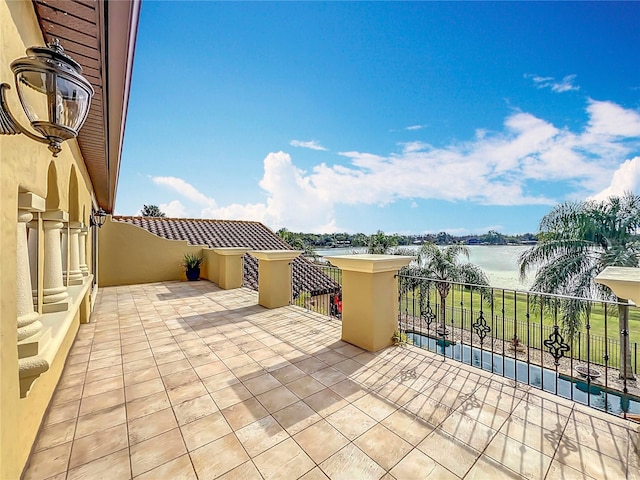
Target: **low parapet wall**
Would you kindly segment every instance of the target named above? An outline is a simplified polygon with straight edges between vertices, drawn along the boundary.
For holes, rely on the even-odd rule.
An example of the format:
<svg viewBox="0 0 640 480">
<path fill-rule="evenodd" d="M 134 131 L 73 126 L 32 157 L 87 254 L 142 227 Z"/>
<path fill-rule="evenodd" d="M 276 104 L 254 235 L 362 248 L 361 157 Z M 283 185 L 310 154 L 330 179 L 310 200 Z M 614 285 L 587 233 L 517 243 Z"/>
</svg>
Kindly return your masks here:
<svg viewBox="0 0 640 480">
<path fill-rule="evenodd" d="M 201 257 L 206 246 L 193 246 L 182 240 L 169 240 L 156 236 L 144 229 L 129 223 L 114 221 L 109 217 L 99 232 L 98 253 L 98 285 L 103 286 L 111 286 L 137 284 L 176 280 L 186 280 L 185 269 L 181 265 L 182 259 L 186 253 L 195 254 Z M 206 259 L 201 268 L 201 278 L 209 278 Z"/>
</svg>

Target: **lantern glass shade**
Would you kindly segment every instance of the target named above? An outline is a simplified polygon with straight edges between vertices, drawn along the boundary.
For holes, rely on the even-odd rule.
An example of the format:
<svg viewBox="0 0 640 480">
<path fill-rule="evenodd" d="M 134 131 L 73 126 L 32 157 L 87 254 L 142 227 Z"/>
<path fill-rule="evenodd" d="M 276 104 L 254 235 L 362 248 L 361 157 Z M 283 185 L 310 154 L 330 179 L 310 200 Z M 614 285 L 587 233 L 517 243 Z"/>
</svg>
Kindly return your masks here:
<svg viewBox="0 0 640 480">
<path fill-rule="evenodd" d="M 58 44 L 47 47 L 34 47 L 27 50 L 27 57 L 14 61 L 11 66 L 14 73 L 19 97 L 25 112 L 33 128 L 47 138 L 66 140 L 76 137 L 88 114 L 93 90 L 89 82 L 80 74 L 81 68 L 79 64 L 65 54 Z"/>
</svg>

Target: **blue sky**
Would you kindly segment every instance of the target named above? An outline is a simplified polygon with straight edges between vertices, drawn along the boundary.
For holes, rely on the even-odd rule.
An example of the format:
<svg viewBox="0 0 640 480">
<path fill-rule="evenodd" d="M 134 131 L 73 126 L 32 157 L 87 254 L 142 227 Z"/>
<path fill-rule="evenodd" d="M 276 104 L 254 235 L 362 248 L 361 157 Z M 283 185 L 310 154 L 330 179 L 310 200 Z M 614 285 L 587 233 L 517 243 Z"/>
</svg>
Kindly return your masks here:
<svg viewBox="0 0 640 480">
<path fill-rule="evenodd" d="M 144 1 L 141 14 L 116 207 L 117 214 L 136 215 L 144 204 L 158 204 L 169 216 L 259 220 L 274 229 L 313 232 L 348 231 L 414 233 L 447 231 L 453 234 L 482 233 L 492 229 L 507 233 L 536 232 L 539 220 L 556 203 L 640 190 L 640 2 L 362 3 L 281 2 L 269 3 Z"/>
</svg>

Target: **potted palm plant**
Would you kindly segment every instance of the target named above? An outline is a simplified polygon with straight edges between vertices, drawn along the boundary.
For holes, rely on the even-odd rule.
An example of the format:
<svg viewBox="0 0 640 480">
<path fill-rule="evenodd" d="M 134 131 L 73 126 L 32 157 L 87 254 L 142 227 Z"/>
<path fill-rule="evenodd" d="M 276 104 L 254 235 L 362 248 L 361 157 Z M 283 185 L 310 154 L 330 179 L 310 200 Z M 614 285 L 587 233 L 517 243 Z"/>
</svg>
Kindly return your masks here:
<svg viewBox="0 0 640 480">
<path fill-rule="evenodd" d="M 186 276 L 189 281 L 194 281 L 199 280 L 200 272 L 200 267 L 203 262 L 203 258 L 196 255 L 187 253 L 183 256 L 182 266 L 184 266 L 186 270 Z"/>
</svg>

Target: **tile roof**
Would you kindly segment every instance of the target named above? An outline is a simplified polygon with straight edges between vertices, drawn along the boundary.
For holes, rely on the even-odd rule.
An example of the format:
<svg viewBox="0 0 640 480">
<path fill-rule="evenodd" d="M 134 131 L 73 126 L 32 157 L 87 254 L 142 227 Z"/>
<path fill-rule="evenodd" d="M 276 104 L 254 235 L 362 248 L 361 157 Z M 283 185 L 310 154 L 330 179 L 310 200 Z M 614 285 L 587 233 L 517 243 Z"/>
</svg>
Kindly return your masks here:
<svg viewBox="0 0 640 480">
<path fill-rule="evenodd" d="M 271 230 L 260 222 L 223 220 L 152 217 L 130 216 L 114 216 L 113 221 L 126 222 L 142 228 L 157 236 L 173 240 L 185 240 L 192 245 L 205 245 L 211 247 L 246 247 L 258 250 L 288 250 L 292 248 Z M 298 257 L 292 263 L 292 289 L 295 297 L 303 290 L 315 295 L 338 292 L 340 285 L 303 257 Z M 254 290 L 258 290 L 258 260 L 247 253 L 244 257 L 244 284 Z"/>
</svg>

